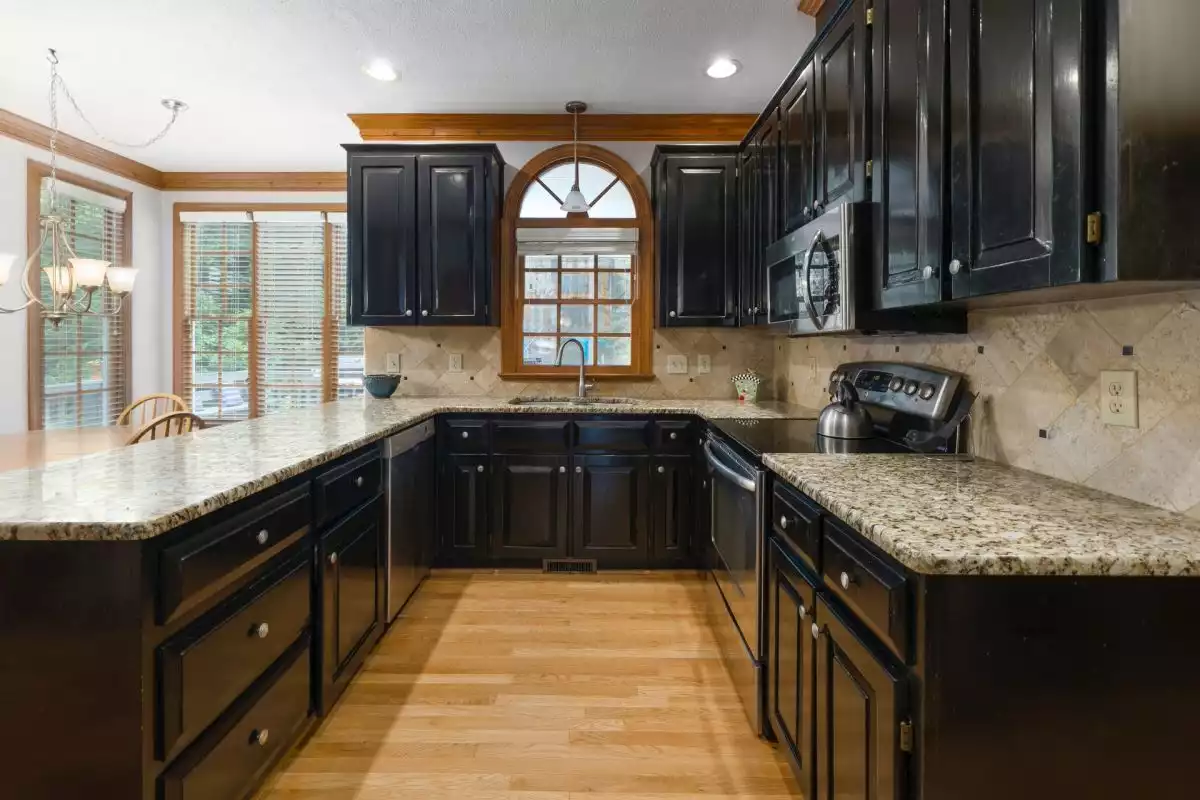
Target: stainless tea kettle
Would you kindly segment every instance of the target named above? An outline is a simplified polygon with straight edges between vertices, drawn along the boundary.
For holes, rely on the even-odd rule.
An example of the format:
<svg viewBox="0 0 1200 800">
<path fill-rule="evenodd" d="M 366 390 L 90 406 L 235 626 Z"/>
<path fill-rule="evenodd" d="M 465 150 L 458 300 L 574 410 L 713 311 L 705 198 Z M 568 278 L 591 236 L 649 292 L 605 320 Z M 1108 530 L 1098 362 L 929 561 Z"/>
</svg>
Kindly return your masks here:
<svg viewBox="0 0 1200 800">
<path fill-rule="evenodd" d="M 820 436 L 836 439 L 866 439 L 874 436 L 874 426 L 870 413 L 860 400 L 857 391 L 851 383 L 843 380 L 838 382 L 834 391 L 835 400 L 822 411 L 818 421 L 817 432 Z"/>
</svg>

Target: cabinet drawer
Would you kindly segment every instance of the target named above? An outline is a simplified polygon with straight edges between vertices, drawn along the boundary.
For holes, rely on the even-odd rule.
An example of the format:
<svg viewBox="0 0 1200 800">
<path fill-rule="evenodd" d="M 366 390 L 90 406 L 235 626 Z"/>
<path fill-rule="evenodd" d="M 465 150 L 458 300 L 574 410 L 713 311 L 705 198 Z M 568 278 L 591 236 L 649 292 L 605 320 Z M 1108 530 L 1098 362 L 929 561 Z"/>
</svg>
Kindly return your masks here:
<svg viewBox="0 0 1200 800">
<path fill-rule="evenodd" d="M 542 454 L 555 454 L 565 452 L 569 447 L 569 421 L 507 421 L 499 420 L 493 423 L 492 439 L 494 453 L 501 454 L 528 452 Z"/>
<path fill-rule="evenodd" d="M 265 501 L 253 503 L 249 509 L 163 550 L 159 557 L 157 615 L 159 625 L 167 622 L 228 586 L 307 534 L 310 520 L 310 490 L 305 485 Z"/>
<path fill-rule="evenodd" d="M 315 481 L 316 523 L 319 527 L 335 520 L 378 494 L 381 488 L 383 466 L 379 451 L 372 446 L 367 452 L 320 475 Z"/>
<path fill-rule="evenodd" d="M 310 647 L 306 636 L 265 676 L 261 687 L 248 700 L 244 711 L 218 723 L 162 774 L 160 796 L 165 800 L 231 800 L 244 797 L 288 748 L 309 715 L 310 703 Z"/>
<path fill-rule="evenodd" d="M 632 420 L 630 421 L 578 421 L 574 423 L 575 431 L 575 446 L 578 451 L 585 451 L 615 453 L 649 452 L 651 420 Z"/>
<path fill-rule="evenodd" d="M 872 551 L 856 534 L 827 516 L 824 521 L 822 558 L 824 579 L 833 592 L 855 611 L 864 623 L 873 630 L 904 660 L 908 654 L 908 590 L 906 576 L 901 567 L 893 565 L 883 556 Z"/>
<path fill-rule="evenodd" d="M 489 452 L 489 427 L 487 422 L 483 420 L 449 420 L 443 423 L 442 436 L 443 447 L 449 453 L 470 453 L 481 454 Z"/>
<path fill-rule="evenodd" d="M 821 566 L 821 522 L 823 515 L 822 509 L 802 495 L 777 481 L 773 489 L 770 521 L 775 534 L 787 542 L 795 553 L 799 554 L 812 568 L 819 570 Z"/>
<path fill-rule="evenodd" d="M 158 658 L 161 699 L 159 705 L 159 757 L 164 758 L 182 742 L 192 739 L 217 717 L 297 640 L 310 622 L 311 556 L 308 548 L 303 548 L 303 553 L 253 585 L 241 596 L 235 598 L 211 621 L 203 621 L 190 627 L 160 648 Z"/>
<path fill-rule="evenodd" d="M 680 454 L 689 454 L 693 452 L 696 444 L 695 424 L 689 420 L 657 420 L 654 425 L 655 448 L 661 453 Z"/>
</svg>

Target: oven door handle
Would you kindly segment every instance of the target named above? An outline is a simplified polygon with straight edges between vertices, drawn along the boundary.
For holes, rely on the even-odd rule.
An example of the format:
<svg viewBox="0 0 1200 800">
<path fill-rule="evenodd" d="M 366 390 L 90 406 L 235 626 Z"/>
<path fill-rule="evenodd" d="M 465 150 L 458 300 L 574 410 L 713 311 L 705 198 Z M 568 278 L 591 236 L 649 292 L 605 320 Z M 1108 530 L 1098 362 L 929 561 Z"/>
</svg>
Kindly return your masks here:
<svg viewBox="0 0 1200 800">
<path fill-rule="evenodd" d="M 824 326 L 823 320 L 818 319 L 811 295 L 810 278 L 813 256 L 816 249 L 825 238 L 823 232 L 819 230 L 815 234 L 809 248 L 805 254 L 804 263 L 800 280 L 802 289 L 803 300 L 811 322 L 818 331 L 822 330 Z"/>
<path fill-rule="evenodd" d="M 710 442 L 705 441 L 703 447 L 708 462 L 716 472 L 745 491 L 753 493 L 758 489 L 755 481 L 737 473 L 718 459 L 712 451 Z"/>
</svg>

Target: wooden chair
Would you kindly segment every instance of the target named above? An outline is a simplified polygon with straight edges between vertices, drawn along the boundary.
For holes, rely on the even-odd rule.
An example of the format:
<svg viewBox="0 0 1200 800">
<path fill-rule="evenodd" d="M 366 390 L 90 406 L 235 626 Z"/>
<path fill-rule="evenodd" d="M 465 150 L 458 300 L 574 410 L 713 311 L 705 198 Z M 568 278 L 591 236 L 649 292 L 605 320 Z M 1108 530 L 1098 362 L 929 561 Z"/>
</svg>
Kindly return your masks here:
<svg viewBox="0 0 1200 800">
<path fill-rule="evenodd" d="M 204 429 L 207 425 L 202 418 L 188 411 L 178 411 L 165 414 L 152 420 L 137 431 L 129 440 L 127 444 L 132 445 L 143 441 L 169 437 Z"/>
<path fill-rule="evenodd" d="M 177 395 L 164 393 L 147 395 L 137 399 L 123 410 L 116 421 L 116 426 L 126 425 L 141 426 L 150 421 L 169 413 L 190 410 L 184 400 Z"/>
</svg>

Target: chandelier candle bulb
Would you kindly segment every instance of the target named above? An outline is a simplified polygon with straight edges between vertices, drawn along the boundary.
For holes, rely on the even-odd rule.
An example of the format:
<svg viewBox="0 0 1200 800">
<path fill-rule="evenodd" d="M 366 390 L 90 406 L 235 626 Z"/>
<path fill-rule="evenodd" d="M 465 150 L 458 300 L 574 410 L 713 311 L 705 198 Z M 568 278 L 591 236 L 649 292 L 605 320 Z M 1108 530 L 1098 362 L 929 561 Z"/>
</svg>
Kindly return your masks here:
<svg viewBox="0 0 1200 800">
<path fill-rule="evenodd" d="M 123 295 L 131 292 L 138 272 L 137 268 L 125 266 L 127 267 L 109 267 L 107 272 L 109 288 L 115 293 Z"/>
<path fill-rule="evenodd" d="M 72 270 L 64 266 L 52 266 L 43 268 L 44 275 L 45 274 L 53 292 L 60 295 L 69 295 L 75 290 L 75 282 Z"/>
<path fill-rule="evenodd" d="M 106 273 L 110 262 L 95 259 L 79 258 L 70 258 L 68 260 L 73 270 L 75 281 L 79 286 L 88 289 L 98 288 L 103 285 Z"/>
</svg>

